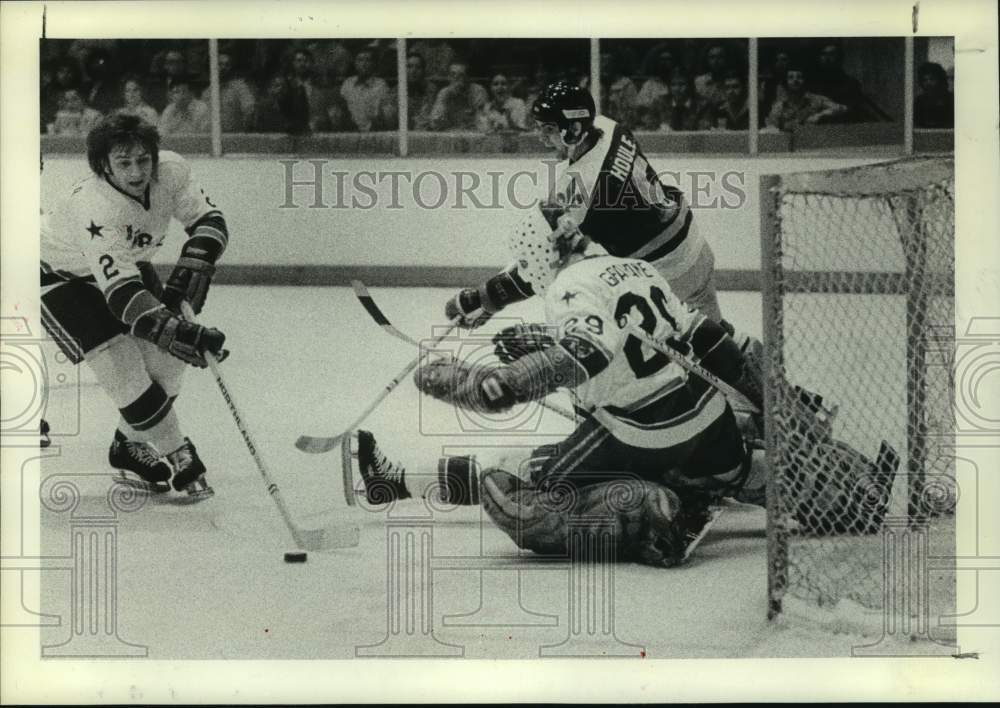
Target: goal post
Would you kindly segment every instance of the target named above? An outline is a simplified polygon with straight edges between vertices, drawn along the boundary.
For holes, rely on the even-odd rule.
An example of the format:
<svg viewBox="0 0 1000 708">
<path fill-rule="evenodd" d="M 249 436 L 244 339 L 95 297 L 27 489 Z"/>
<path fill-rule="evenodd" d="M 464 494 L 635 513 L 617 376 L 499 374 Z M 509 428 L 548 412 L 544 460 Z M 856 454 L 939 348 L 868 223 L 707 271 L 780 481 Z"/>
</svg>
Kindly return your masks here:
<svg viewBox="0 0 1000 708">
<path fill-rule="evenodd" d="M 955 484 L 953 462 L 938 445 L 949 442 L 954 430 L 952 370 L 949 357 L 954 331 L 954 169 L 951 157 L 915 157 L 845 169 L 762 176 L 760 184 L 760 210 L 765 360 L 765 441 L 769 469 L 767 522 L 769 617 L 779 614 L 786 594 L 827 605 L 846 598 L 872 609 L 881 606 L 885 592 L 883 548 L 878 527 L 859 529 L 818 511 L 831 469 L 803 476 L 803 451 L 800 404 L 803 391 L 822 398 L 821 430 L 804 432 L 808 441 L 827 439 L 850 447 L 874 462 L 889 449 L 901 458 L 884 523 L 949 526 L 953 538 Z"/>
</svg>

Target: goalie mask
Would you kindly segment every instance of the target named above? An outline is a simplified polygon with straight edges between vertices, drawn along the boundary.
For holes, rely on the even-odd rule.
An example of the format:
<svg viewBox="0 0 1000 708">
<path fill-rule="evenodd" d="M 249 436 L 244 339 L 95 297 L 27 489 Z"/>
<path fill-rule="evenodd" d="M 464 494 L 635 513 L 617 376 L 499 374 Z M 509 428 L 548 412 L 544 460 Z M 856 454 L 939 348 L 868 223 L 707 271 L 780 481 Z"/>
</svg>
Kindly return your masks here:
<svg viewBox="0 0 1000 708">
<path fill-rule="evenodd" d="M 588 242 L 573 218 L 559 205 L 538 203 L 526 212 L 525 218 L 508 234 L 508 244 L 512 255 L 516 261 L 520 276 L 529 283 L 536 294 L 542 295 L 555 278 L 559 270 L 564 267 L 570 254 L 582 251 Z"/>
</svg>

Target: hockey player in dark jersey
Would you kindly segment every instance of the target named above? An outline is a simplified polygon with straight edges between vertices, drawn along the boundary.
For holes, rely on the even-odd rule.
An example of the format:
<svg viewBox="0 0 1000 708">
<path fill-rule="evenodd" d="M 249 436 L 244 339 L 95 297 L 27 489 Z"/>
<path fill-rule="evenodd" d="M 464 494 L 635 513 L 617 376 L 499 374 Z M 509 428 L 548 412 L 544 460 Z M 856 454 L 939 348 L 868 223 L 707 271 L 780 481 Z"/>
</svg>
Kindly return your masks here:
<svg viewBox="0 0 1000 708">
<path fill-rule="evenodd" d="M 531 108 L 542 142 L 565 158 L 556 166 L 554 178 L 542 200 L 566 210 L 586 236 L 614 256 L 640 259 L 651 264 L 665 279 L 679 299 L 727 328 L 752 366 L 759 367 L 763 349 L 759 341 L 736 329 L 722 318 L 714 282 L 714 252 L 698 231 L 696 219 L 681 189 L 663 182 L 646 158 L 632 132 L 605 116 L 597 116 L 593 99 L 587 89 L 562 81 L 548 85 Z M 450 320 L 458 319 L 460 327 L 476 328 L 506 306 L 534 295 L 517 262 L 479 286 L 462 289 L 445 304 L 445 316 Z"/>
<path fill-rule="evenodd" d="M 549 185 L 541 201 L 562 207 L 578 223 L 582 232 L 613 256 L 641 259 L 654 265 L 680 299 L 716 321 L 722 320 L 713 280 L 714 254 L 699 232 L 691 209 L 679 188 L 665 184 L 651 167 L 634 136 L 628 129 L 603 116 L 597 116 L 593 98 L 586 89 L 561 81 L 549 85 L 531 108 L 542 142 L 566 158 L 556 166 L 553 183 Z M 445 305 L 449 320 L 459 316 L 461 326 L 476 327 L 505 306 L 534 294 L 515 264 L 477 288 L 464 288 Z"/>
</svg>

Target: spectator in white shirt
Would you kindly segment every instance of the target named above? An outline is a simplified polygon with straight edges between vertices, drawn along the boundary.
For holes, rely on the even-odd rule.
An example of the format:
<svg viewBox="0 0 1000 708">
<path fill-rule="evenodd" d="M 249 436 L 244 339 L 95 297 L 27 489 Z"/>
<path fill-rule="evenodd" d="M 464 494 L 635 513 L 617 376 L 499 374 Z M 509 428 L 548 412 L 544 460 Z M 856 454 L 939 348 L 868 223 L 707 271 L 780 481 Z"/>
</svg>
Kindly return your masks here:
<svg viewBox="0 0 1000 708">
<path fill-rule="evenodd" d="M 78 89 L 67 89 L 60 98 L 59 108 L 56 114 L 54 123 L 49 127 L 49 133 L 59 135 L 69 135 L 86 136 L 89 132 L 100 120 L 102 116 L 99 112 L 85 105 Z"/>
<path fill-rule="evenodd" d="M 671 76 L 676 66 L 675 57 L 669 49 L 663 48 L 656 56 L 654 74 L 643 83 L 636 98 L 637 124 L 648 129 L 657 129 L 659 125 L 654 125 L 655 121 L 652 115 L 653 106 L 658 100 L 669 96 Z"/>
<path fill-rule="evenodd" d="M 246 80 L 234 75 L 231 55 L 227 53 L 220 53 L 218 58 L 220 91 L 220 115 L 221 131 L 226 132 L 246 132 L 252 130 L 255 116 L 256 95 Z M 202 101 L 210 105 L 210 86 L 202 94 Z"/>
<path fill-rule="evenodd" d="M 142 86 L 137 76 L 128 76 L 123 80 L 122 92 L 123 106 L 116 111 L 119 113 L 137 116 L 153 126 L 158 126 L 159 116 L 155 109 L 145 102 Z"/>
<path fill-rule="evenodd" d="M 368 49 L 362 49 L 356 54 L 354 62 L 356 74 L 343 81 L 340 92 L 347 105 L 348 110 L 357 129 L 362 132 L 391 129 L 394 122 L 394 112 L 391 100 L 391 93 L 385 80 L 374 75 L 374 59 L 372 51 Z"/>
<path fill-rule="evenodd" d="M 468 70 L 466 63 L 455 61 L 449 66 L 449 83 L 439 91 L 431 115 L 431 130 L 474 130 L 476 126 L 476 118 L 488 99 L 487 91 L 478 84 L 469 82 L 467 74 Z"/>
<path fill-rule="evenodd" d="M 176 79 L 169 90 L 169 102 L 161 116 L 159 126 L 160 133 L 164 136 L 178 134 L 201 134 L 208 133 L 210 129 L 210 110 L 207 104 L 195 97 L 189 79 Z"/>
<path fill-rule="evenodd" d="M 489 133 L 503 131 L 522 131 L 526 129 L 527 123 L 527 109 L 524 101 L 511 95 L 509 83 L 507 77 L 502 74 L 497 74 L 492 78 L 490 86 L 491 98 L 481 109 L 476 122 L 480 131 Z"/>
</svg>

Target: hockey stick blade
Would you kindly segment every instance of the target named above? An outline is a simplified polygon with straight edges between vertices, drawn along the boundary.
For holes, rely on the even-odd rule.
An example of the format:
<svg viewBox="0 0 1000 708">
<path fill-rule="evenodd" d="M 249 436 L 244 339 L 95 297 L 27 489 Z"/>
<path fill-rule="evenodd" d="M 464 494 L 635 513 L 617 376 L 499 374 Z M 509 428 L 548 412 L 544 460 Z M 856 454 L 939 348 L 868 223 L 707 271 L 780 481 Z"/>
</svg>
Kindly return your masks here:
<svg viewBox="0 0 1000 708">
<path fill-rule="evenodd" d="M 297 545 L 304 550 L 328 550 L 336 548 L 350 547 L 358 544 L 360 532 L 356 526 L 332 526 L 319 529 L 303 530 L 294 522 L 278 486 L 272 478 L 242 414 L 236 403 L 229 387 L 225 381 L 217 359 L 211 352 L 203 352 L 206 362 L 226 403 L 232 418 L 239 432 L 263 482 L 290 534 Z M 190 304 L 186 301 L 181 301 L 181 312 L 187 320 L 194 321 L 194 314 Z"/>
<path fill-rule="evenodd" d="M 328 452 L 332 450 L 340 444 L 343 434 L 333 437 L 317 437 L 305 435 L 301 435 L 295 442 L 295 447 L 303 452 L 314 454 L 319 454 Z"/>
<path fill-rule="evenodd" d="M 359 280 L 352 280 L 351 285 L 357 298 L 373 320 L 385 331 L 392 336 L 417 346 L 421 346 L 419 342 L 413 339 L 394 327 L 390 322 L 381 309 L 374 301 L 363 282 Z"/>
<path fill-rule="evenodd" d="M 358 546 L 360 542 L 360 529 L 356 526 L 346 527 L 332 526 L 315 529 L 296 529 L 295 538 L 296 543 L 302 550 L 311 551 L 321 551 L 354 547 Z"/>
<path fill-rule="evenodd" d="M 686 563 L 690 558 L 694 551 L 701 543 L 721 516 L 725 511 L 725 507 L 718 506 L 714 506 L 709 508 L 709 518 L 698 534 L 690 541 L 686 547 L 680 563 Z"/>
<path fill-rule="evenodd" d="M 421 348 L 419 354 L 406 365 L 389 383 L 384 386 L 382 391 L 354 421 L 345 430 L 333 437 L 326 437 L 300 436 L 294 445 L 301 451 L 314 454 L 329 452 L 339 445 L 344 435 L 357 428 L 379 405 L 412 371 L 418 367 L 424 356 L 432 352 L 434 347 L 450 335 L 453 330 L 458 326 L 458 320 L 452 320 L 444 332 L 430 342 L 427 349 Z"/>
</svg>

